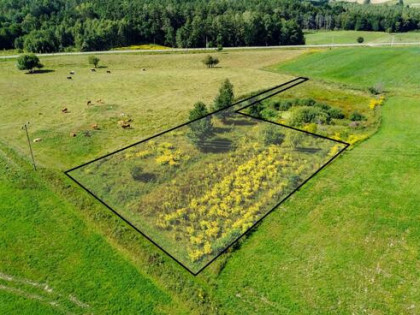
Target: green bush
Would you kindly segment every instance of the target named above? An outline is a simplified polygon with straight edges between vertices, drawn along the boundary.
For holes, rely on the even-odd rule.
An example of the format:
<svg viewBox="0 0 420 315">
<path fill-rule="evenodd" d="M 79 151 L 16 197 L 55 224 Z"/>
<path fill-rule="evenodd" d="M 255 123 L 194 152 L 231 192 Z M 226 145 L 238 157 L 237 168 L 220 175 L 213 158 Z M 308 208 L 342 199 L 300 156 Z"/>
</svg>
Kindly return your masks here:
<svg viewBox="0 0 420 315">
<path fill-rule="evenodd" d="M 296 105 L 301 106 L 314 106 L 316 103 L 316 101 L 310 98 L 306 99 L 297 99 L 295 102 Z"/>
<path fill-rule="evenodd" d="M 324 111 L 324 112 L 328 112 L 331 108 L 332 107 L 328 105 L 323 103 L 317 103 L 313 106 L 320 109 Z"/>
<path fill-rule="evenodd" d="M 359 121 L 366 120 L 366 117 L 360 113 L 356 111 L 355 110 L 352 114 L 351 112 L 350 118 L 349 116 L 350 120 L 355 121 Z"/>
<path fill-rule="evenodd" d="M 345 117 L 344 113 L 343 113 L 342 109 L 338 108 L 330 108 L 328 111 L 328 113 L 331 118 L 338 119 L 344 119 Z"/>
<path fill-rule="evenodd" d="M 268 125 L 267 127 L 262 130 L 262 135 L 265 146 L 266 145 L 274 144 L 279 145 L 284 142 L 285 135 L 279 131 L 280 127 L 273 125 Z"/>
<path fill-rule="evenodd" d="M 288 111 L 292 106 L 292 102 L 288 101 L 281 101 L 283 102 L 279 102 L 275 104 L 274 105 L 275 108 L 280 111 Z"/>
<path fill-rule="evenodd" d="M 269 107 L 262 110 L 261 113 L 262 118 L 269 120 L 273 120 L 272 119 L 277 117 L 277 111 Z"/>
<path fill-rule="evenodd" d="M 313 107 L 298 107 L 294 108 L 289 119 L 289 123 L 294 126 L 300 126 L 307 123 L 311 123 L 328 124 L 330 123 L 330 116 L 319 108 Z"/>
<path fill-rule="evenodd" d="M 258 118 L 262 118 L 262 116 L 261 112 L 264 108 L 264 107 L 261 103 L 257 103 L 257 104 L 250 106 L 248 110 L 248 114 L 252 116 L 253 117 Z"/>
</svg>

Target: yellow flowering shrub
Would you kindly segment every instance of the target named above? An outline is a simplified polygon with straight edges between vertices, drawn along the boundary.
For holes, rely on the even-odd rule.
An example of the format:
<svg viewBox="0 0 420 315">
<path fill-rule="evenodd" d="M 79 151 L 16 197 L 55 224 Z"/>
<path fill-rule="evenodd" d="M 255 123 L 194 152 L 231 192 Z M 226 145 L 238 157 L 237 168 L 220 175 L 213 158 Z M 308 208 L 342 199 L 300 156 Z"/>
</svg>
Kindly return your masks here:
<svg viewBox="0 0 420 315">
<path fill-rule="evenodd" d="M 383 105 L 383 104 L 385 100 L 384 96 L 380 96 L 379 98 L 374 98 L 370 100 L 369 107 L 370 109 L 375 110 L 376 108 L 377 107 Z"/>
<path fill-rule="evenodd" d="M 350 135 L 346 141 L 347 142 L 352 145 L 353 145 L 358 142 L 362 141 L 368 138 L 368 135 L 362 134 L 358 134 L 356 135 Z"/>
</svg>

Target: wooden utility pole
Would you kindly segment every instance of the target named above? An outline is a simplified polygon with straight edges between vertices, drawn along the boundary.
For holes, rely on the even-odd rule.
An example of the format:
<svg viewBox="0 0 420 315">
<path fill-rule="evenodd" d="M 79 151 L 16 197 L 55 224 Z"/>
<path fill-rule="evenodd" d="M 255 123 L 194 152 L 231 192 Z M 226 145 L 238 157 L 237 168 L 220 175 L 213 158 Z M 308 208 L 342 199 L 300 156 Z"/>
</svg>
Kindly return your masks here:
<svg viewBox="0 0 420 315">
<path fill-rule="evenodd" d="M 35 171 L 37 170 L 36 167 L 36 166 L 35 162 L 32 148 L 31 143 L 28 132 L 28 127 L 29 123 L 30 122 L 26 123 L 22 126 L 22 129 L 24 129 L 26 133 L 28 144 L 32 160 L 33 166 Z"/>
</svg>

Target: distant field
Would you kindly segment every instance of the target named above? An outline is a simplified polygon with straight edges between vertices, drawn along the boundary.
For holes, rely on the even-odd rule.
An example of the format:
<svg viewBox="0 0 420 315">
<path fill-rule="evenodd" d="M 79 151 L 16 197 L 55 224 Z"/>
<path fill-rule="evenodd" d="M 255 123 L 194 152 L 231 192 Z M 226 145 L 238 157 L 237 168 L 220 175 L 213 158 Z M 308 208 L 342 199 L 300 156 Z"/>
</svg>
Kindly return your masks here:
<svg viewBox="0 0 420 315">
<path fill-rule="evenodd" d="M 390 5 L 394 5 L 398 3 L 398 1 L 394 0 L 371 0 L 371 3 L 374 4 L 381 4 Z M 418 0 L 405 0 L 403 1 L 404 5 L 407 5 L 411 7 L 416 7 L 420 6 L 420 1 Z M 346 2 L 355 2 L 362 3 L 365 1 L 361 0 L 349 0 Z M 345 1 L 347 0 L 342 0 Z"/>
<path fill-rule="evenodd" d="M 371 4 L 386 4 L 391 3 L 396 1 L 393 0 L 370 0 Z M 362 4 L 364 3 L 364 0 L 340 0 L 343 2 L 356 2 Z"/>
<path fill-rule="evenodd" d="M 158 50 L 169 49 L 170 47 L 154 44 L 141 44 L 139 45 L 134 45 L 122 47 L 115 48 L 114 50 Z"/>
<path fill-rule="evenodd" d="M 361 36 L 364 38 L 364 43 L 392 43 L 392 42 L 396 44 L 401 43 L 416 42 L 420 43 L 420 32 L 394 33 L 362 31 L 306 31 L 305 34 L 306 44 L 310 45 L 323 44 L 357 44 L 357 38 Z"/>
</svg>

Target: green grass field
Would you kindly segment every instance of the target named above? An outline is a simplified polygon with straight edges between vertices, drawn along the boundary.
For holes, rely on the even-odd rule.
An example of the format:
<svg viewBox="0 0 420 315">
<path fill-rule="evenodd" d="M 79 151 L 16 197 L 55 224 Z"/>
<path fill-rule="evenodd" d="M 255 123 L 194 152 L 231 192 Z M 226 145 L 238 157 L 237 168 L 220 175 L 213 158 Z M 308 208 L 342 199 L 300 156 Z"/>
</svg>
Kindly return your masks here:
<svg viewBox="0 0 420 315">
<path fill-rule="evenodd" d="M 383 109 L 383 120 L 379 132 L 371 138 L 346 154 L 322 173 L 272 215 L 229 261 L 221 275 L 217 280 L 219 294 L 230 311 L 251 311 L 257 313 L 361 313 L 365 312 L 378 314 L 401 313 L 416 313 L 420 299 L 419 280 L 419 268 L 420 230 L 418 225 L 420 196 L 418 171 L 420 151 L 418 136 L 420 106 L 416 87 L 418 82 L 415 78 L 405 79 L 405 71 L 415 70 L 415 56 L 419 53 L 419 49 L 366 49 L 355 53 L 354 49 L 342 49 L 304 56 L 296 61 L 278 67 L 278 71 L 305 74 L 313 78 L 340 82 L 346 87 L 351 86 L 361 88 L 373 85 L 379 77 L 388 88 L 390 97 Z M 336 65 L 347 55 L 345 74 Z M 405 66 L 396 67 L 396 60 L 406 60 Z M 405 81 L 404 89 L 401 85 L 393 86 L 394 80 Z M 358 74 L 361 69 L 366 70 L 362 77 Z M 388 72 L 384 73 L 384 64 L 388 65 Z"/>
<path fill-rule="evenodd" d="M 392 33 L 381 32 L 361 31 L 306 31 L 305 36 L 306 44 L 310 45 L 327 44 L 356 44 L 358 37 L 364 37 L 364 44 L 375 43 L 392 43 L 396 44 L 401 43 L 420 43 L 420 32 Z"/>
<path fill-rule="evenodd" d="M 153 313 L 180 307 L 165 291 L 158 287 L 146 276 L 141 276 L 124 255 L 117 253 L 92 227 L 85 224 L 72 205 L 58 197 L 42 182 L 42 178 L 32 172 L 31 168 L 2 145 L 0 149 L 0 200 L 2 200 L 0 222 L 1 229 L 0 290 L 1 297 L 0 312 L 4 314 L 9 313 L 78 313 L 129 312 Z"/>
<path fill-rule="evenodd" d="M 96 74 L 89 73 L 85 57 L 75 56 L 44 59 L 47 68 L 55 72 L 27 76 L 15 70 L 12 61 L 1 61 L 0 93 L 2 125 L 1 221 L 2 233 L 0 273 L 48 285 L 55 290 L 53 295 L 23 283 L 0 280 L 0 285 L 24 290 L 26 294 L 0 288 L 2 312 L 38 313 L 59 312 L 48 302 L 55 301 L 73 313 L 133 312 L 141 310 L 146 313 L 300 313 L 330 313 L 417 314 L 420 301 L 420 271 L 419 184 L 420 146 L 418 141 L 420 120 L 418 48 L 349 48 L 315 51 L 246 51 L 220 55 L 222 68 L 207 71 L 200 63 L 202 54 L 103 56 L 104 62 L 113 73 L 108 76 L 102 68 Z M 60 174 L 61 170 L 145 137 L 186 119 L 188 111 L 196 100 L 211 102 L 221 81 L 228 76 L 234 84 L 236 94 L 244 94 L 279 83 L 297 75 L 311 77 L 307 84 L 287 93 L 284 97 L 310 97 L 347 110 L 368 108 L 371 97 L 367 89 L 380 82 L 385 88 L 386 102 L 380 111 L 381 123 L 378 132 L 349 151 L 321 172 L 263 222 L 250 236 L 195 278 L 126 226 Z M 35 176 L 29 167 L 25 139 L 19 126 L 31 119 L 31 136 L 44 138 L 34 145 L 36 157 L 42 168 Z M 134 119 L 132 131 L 119 129 L 115 122 L 123 111 Z M 104 128 L 88 137 L 78 135 L 93 122 Z M 100 99 L 106 104 L 87 108 L 86 101 Z M 70 69 L 77 72 L 72 81 L 64 79 Z M 91 308 L 85 309 L 75 303 L 74 297 Z M 69 107 L 70 114 L 60 113 L 63 106 Z M 41 302 L 31 295 L 47 296 Z M 69 137 L 71 131 L 77 132 L 78 137 Z M 145 66 L 145 73 L 138 71 Z"/>
</svg>

